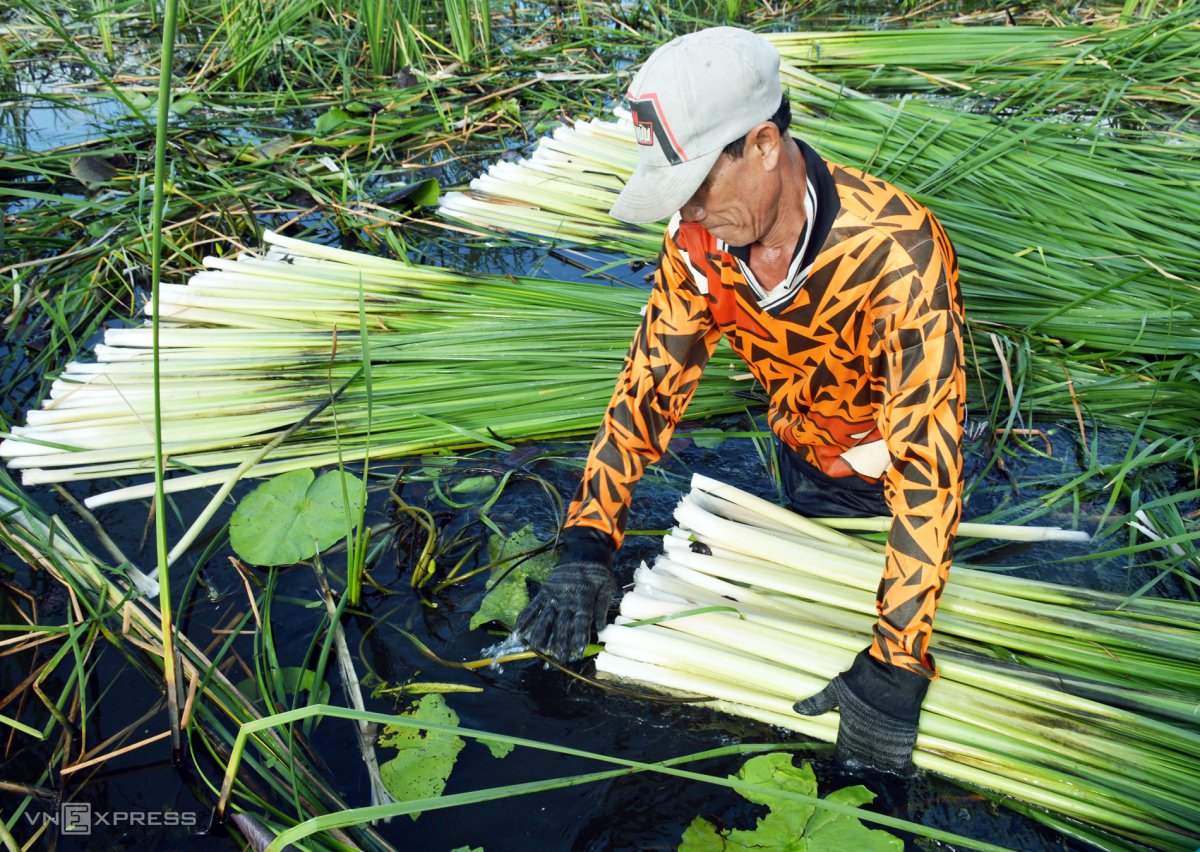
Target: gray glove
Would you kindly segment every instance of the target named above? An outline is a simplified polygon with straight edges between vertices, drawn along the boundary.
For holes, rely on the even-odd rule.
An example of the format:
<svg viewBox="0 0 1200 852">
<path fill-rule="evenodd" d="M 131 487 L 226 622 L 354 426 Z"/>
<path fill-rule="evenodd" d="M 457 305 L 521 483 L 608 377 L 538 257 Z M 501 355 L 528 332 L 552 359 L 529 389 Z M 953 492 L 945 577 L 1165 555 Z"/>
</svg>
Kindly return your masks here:
<svg viewBox="0 0 1200 852">
<path fill-rule="evenodd" d="M 865 649 L 857 655 L 850 669 L 831 680 L 825 688 L 811 697 L 796 702 L 793 709 L 801 715 L 817 715 L 839 708 L 840 719 L 835 753 L 839 763 L 865 765 L 890 773 L 905 774 L 911 770 L 911 758 L 916 738 L 921 705 L 930 681 L 920 675 L 877 660 Z"/>
<path fill-rule="evenodd" d="M 570 662 L 582 656 L 594 631 L 604 628 L 616 588 L 611 568 L 614 549 L 611 539 L 602 532 L 588 528 L 567 528 L 562 534 L 563 551 L 558 564 L 542 585 L 538 593 L 519 615 L 514 632 L 529 646 L 563 663 Z"/>
</svg>

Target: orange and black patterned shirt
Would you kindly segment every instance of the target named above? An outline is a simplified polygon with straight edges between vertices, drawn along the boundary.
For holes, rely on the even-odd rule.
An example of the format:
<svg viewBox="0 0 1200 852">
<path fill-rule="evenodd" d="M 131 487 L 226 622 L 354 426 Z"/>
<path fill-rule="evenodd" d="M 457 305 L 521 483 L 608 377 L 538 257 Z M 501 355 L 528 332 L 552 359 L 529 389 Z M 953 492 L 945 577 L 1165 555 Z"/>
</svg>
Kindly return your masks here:
<svg viewBox="0 0 1200 852">
<path fill-rule="evenodd" d="M 726 246 L 701 226 L 674 218 L 667 229 L 653 289 L 568 514 L 567 526 L 600 530 L 620 545 L 634 486 L 648 464 L 660 459 L 721 336 L 746 362 L 768 396 L 770 427 L 785 444 L 830 476 L 880 481 L 893 516 L 877 603 L 878 618 L 871 653 L 879 659 L 928 677 L 936 676 L 927 653 L 937 603 L 946 581 L 961 507 L 962 479 L 961 439 L 965 397 L 962 339 L 963 318 L 956 255 L 942 226 L 928 209 L 886 182 L 854 169 L 828 163 L 801 141 L 808 177 L 808 230 L 783 282 L 767 292 L 754 280 L 746 250 Z"/>
</svg>

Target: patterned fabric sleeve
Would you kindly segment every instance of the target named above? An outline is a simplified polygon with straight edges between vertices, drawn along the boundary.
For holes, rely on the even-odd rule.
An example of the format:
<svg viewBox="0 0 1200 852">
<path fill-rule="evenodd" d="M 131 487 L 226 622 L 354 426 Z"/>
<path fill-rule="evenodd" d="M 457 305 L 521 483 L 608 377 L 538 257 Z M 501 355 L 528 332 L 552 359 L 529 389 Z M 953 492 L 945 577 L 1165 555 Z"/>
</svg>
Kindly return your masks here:
<svg viewBox="0 0 1200 852">
<path fill-rule="evenodd" d="M 695 282 L 704 278 L 669 235 L 660 257 L 656 279 L 641 324 L 633 340 L 602 423 L 591 448 L 580 486 L 568 511 L 566 527 L 586 526 L 609 534 L 617 547 L 621 544 L 634 486 L 646 467 L 659 459 L 687 406 L 722 332 L 714 324 L 705 298 Z"/>
<path fill-rule="evenodd" d="M 878 617 L 871 652 L 878 659 L 929 678 L 937 676 L 927 653 L 937 604 L 948 577 L 955 531 L 961 515 L 962 473 L 961 439 L 965 383 L 962 350 L 962 312 L 957 292 L 953 250 L 938 227 L 934 238 L 910 250 L 912 266 L 887 288 L 886 306 L 876 314 L 877 353 L 883 400 L 882 431 L 892 462 L 885 475 L 885 493 L 893 518 L 886 549 L 886 564 L 877 599 Z"/>
</svg>

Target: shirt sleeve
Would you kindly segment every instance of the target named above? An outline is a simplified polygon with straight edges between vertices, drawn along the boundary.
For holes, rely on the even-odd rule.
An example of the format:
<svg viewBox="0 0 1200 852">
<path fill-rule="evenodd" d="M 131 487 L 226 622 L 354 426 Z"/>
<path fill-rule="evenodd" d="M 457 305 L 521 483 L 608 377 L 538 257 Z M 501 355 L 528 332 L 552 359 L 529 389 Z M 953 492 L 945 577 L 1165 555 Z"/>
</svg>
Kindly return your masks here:
<svg viewBox="0 0 1200 852">
<path fill-rule="evenodd" d="M 602 423 L 592 445 L 579 488 L 569 508 L 565 526 L 591 527 L 610 535 L 616 547 L 621 544 L 634 486 L 647 466 L 660 459 L 691 398 L 721 334 L 712 317 L 697 281 L 703 279 L 670 233 L 664 241 L 653 288 L 642 321 L 633 340 Z"/>
<path fill-rule="evenodd" d="M 878 344 L 876 374 L 882 385 L 883 405 L 880 428 L 892 461 L 884 476 L 885 496 L 893 518 L 887 542 L 885 568 L 877 596 L 877 614 L 871 653 L 880 660 L 930 678 L 937 676 L 927 651 L 938 601 L 948 578 L 955 532 L 961 515 L 962 479 L 962 438 L 965 392 L 962 346 L 962 320 L 953 250 L 934 239 L 920 247 L 907 269 L 887 289 L 887 306 L 875 320 Z"/>
</svg>

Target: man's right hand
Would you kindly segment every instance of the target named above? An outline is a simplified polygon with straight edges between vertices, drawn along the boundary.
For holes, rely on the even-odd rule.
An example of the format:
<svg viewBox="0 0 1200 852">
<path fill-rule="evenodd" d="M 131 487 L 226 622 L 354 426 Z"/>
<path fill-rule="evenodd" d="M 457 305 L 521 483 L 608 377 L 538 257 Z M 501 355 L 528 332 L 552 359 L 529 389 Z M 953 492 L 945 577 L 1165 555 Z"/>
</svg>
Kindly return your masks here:
<svg viewBox="0 0 1200 852">
<path fill-rule="evenodd" d="M 857 655 L 850 669 L 831 680 L 827 686 L 815 695 L 796 702 L 793 709 L 799 714 L 813 716 L 839 709 L 839 723 L 835 752 L 838 761 L 850 767 L 865 765 L 890 773 L 904 775 L 912 770 L 911 760 L 917 736 L 920 707 L 930 683 L 928 678 L 875 659 L 868 649 Z"/>
<path fill-rule="evenodd" d="M 562 535 L 563 550 L 559 562 L 534 598 L 519 615 L 514 632 L 531 647 L 563 663 L 581 658 L 594 631 L 604 628 L 616 588 L 611 568 L 614 548 L 609 537 L 598 531 L 586 528 L 567 528 Z"/>
</svg>

